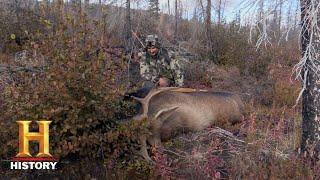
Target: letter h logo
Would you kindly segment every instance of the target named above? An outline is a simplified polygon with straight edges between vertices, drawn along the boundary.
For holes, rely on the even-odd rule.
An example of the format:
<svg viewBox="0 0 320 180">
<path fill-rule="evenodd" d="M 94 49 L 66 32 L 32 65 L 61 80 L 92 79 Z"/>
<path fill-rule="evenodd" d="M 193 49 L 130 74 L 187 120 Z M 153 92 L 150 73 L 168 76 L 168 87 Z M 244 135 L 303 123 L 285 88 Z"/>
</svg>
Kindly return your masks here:
<svg viewBox="0 0 320 180">
<path fill-rule="evenodd" d="M 31 122 L 32 121 L 17 121 L 17 122 L 19 126 L 19 153 L 15 156 L 18 157 L 32 157 L 29 151 L 29 141 L 38 141 L 39 143 L 39 153 L 35 156 L 38 157 L 52 157 L 52 156 L 49 152 L 49 125 L 52 121 L 37 121 L 37 123 L 39 127 L 39 132 L 29 132 L 29 126 Z"/>
</svg>

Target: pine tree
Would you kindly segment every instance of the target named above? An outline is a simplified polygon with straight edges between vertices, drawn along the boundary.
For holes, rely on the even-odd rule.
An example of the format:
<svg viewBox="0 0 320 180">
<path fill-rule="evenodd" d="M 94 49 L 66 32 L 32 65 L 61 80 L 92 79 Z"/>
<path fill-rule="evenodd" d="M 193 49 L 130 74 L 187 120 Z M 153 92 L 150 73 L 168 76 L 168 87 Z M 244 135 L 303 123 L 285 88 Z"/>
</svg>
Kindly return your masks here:
<svg viewBox="0 0 320 180">
<path fill-rule="evenodd" d="M 159 6 L 159 0 L 149 0 L 149 8 L 150 16 L 155 20 L 159 20 L 160 15 L 159 14 L 160 11 Z"/>
</svg>

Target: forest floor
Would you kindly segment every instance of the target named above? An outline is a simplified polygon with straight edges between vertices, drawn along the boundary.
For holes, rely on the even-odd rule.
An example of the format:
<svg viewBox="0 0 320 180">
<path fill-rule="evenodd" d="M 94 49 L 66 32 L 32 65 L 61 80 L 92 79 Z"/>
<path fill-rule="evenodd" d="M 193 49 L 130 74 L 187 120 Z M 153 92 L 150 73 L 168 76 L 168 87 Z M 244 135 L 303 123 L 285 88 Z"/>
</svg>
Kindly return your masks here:
<svg viewBox="0 0 320 180">
<path fill-rule="evenodd" d="M 31 178 L 41 179 L 46 178 L 54 178 L 63 179 L 72 173 L 72 178 L 95 179 L 159 179 L 247 179 L 288 179 L 295 178 L 299 179 L 319 177 L 319 165 L 315 166 L 307 160 L 300 158 L 299 149 L 301 129 L 301 105 L 296 100 L 301 89 L 299 82 L 292 80 L 292 67 L 278 63 L 270 63 L 264 76 L 256 77 L 242 76 L 239 69 L 234 66 L 225 67 L 206 62 L 191 62 L 187 65 L 185 86 L 198 89 L 209 89 L 217 91 L 228 91 L 238 93 L 245 102 L 245 117 L 242 123 L 234 125 L 222 124 L 197 132 L 181 134 L 173 139 L 165 142 L 163 148 L 149 150 L 156 164 L 149 164 L 136 154 L 129 162 L 121 161 L 121 157 L 117 157 L 112 167 L 102 159 L 95 161 L 86 158 L 74 161 L 62 161 L 59 170 L 55 172 L 27 173 L 12 171 L 7 173 L 8 177 L 16 177 L 20 179 Z M 113 58 L 121 57 L 121 55 L 110 53 Z"/>
</svg>

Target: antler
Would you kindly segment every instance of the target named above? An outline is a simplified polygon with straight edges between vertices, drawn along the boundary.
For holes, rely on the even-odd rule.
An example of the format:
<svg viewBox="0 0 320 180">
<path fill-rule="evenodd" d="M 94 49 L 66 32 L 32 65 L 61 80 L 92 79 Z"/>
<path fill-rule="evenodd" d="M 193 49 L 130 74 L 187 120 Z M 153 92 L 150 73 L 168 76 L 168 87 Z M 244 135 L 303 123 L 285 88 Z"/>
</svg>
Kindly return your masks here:
<svg viewBox="0 0 320 180">
<path fill-rule="evenodd" d="M 179 108 L 178 106 L 175 106 L 173 107 L 161 109 L 160 112 L 159 110 L 155 116 L 155 119 L 157 119 L 161 116 L 166 113 L 170 113 L 166 116 L 161 119 L 166 119 L 168 115 L 169 118 L 169 116 L 171 113 L 172 112 Z"/>
<path fill-rule="evenodd" d="M 187 88 L 176 88 L 178 89 L 174 89 L 170 91 L 177 92 L 187 93 L 192 92 L 208 92 L 208 90 L 199 89 Z"/>
<path fill-rule="evenodd" d="M 141 120 L 145 118 L 147 118 L 148 111 L 149 105 L 149 101 L 150 103 L 151 98 L 158 94 L 162 92 L 168 91 L 179 92 L 187 93 L 194 92 L 205 92 L 208 90 L 200 90 L 189 88 L 171 87 L 157 87 L 157 83 L 151 90 L 145 98 L 141 98 L 133 96 L 131 97 L 141 103 L 143 111 L 142 114 L 138 115 L 133 118 L 136 120 Z"/>
<path fill-rule="evenodd" d="M 151 89 L 151 90 L 145 98 L 140 98 L 132 96 L 132 98 L 136 100 L 141 103 L 143 112 L 142 113 L 142 114 L 135 117 L 133 118 L 136 120 L 142 120 L 143 118 L 147 118 L 147 116 L 149 104 L 150 99 L 156 95 L 162 92 L 169 91 L 176 89 L 179 89 L 179 87 L 165 87 L 157 88 L 156 86 Z"/>
</svg>

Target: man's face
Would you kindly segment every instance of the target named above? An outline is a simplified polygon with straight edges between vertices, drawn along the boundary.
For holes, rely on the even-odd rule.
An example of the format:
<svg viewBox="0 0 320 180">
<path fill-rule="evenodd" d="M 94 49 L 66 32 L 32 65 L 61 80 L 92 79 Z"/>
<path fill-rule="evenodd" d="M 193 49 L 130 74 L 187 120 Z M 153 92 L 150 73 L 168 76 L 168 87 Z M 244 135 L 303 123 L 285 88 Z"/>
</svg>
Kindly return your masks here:
<svg viewBox="0 0 320 180">
<path fill-rule="evenodd" d="M 147 47 L 149 48 L 147 49 L 149 54 L 152 56 L 156 56 L 159 50 L 158 48 L 154 46 L 149 46 L 151 47 Z"/>
</svg>

